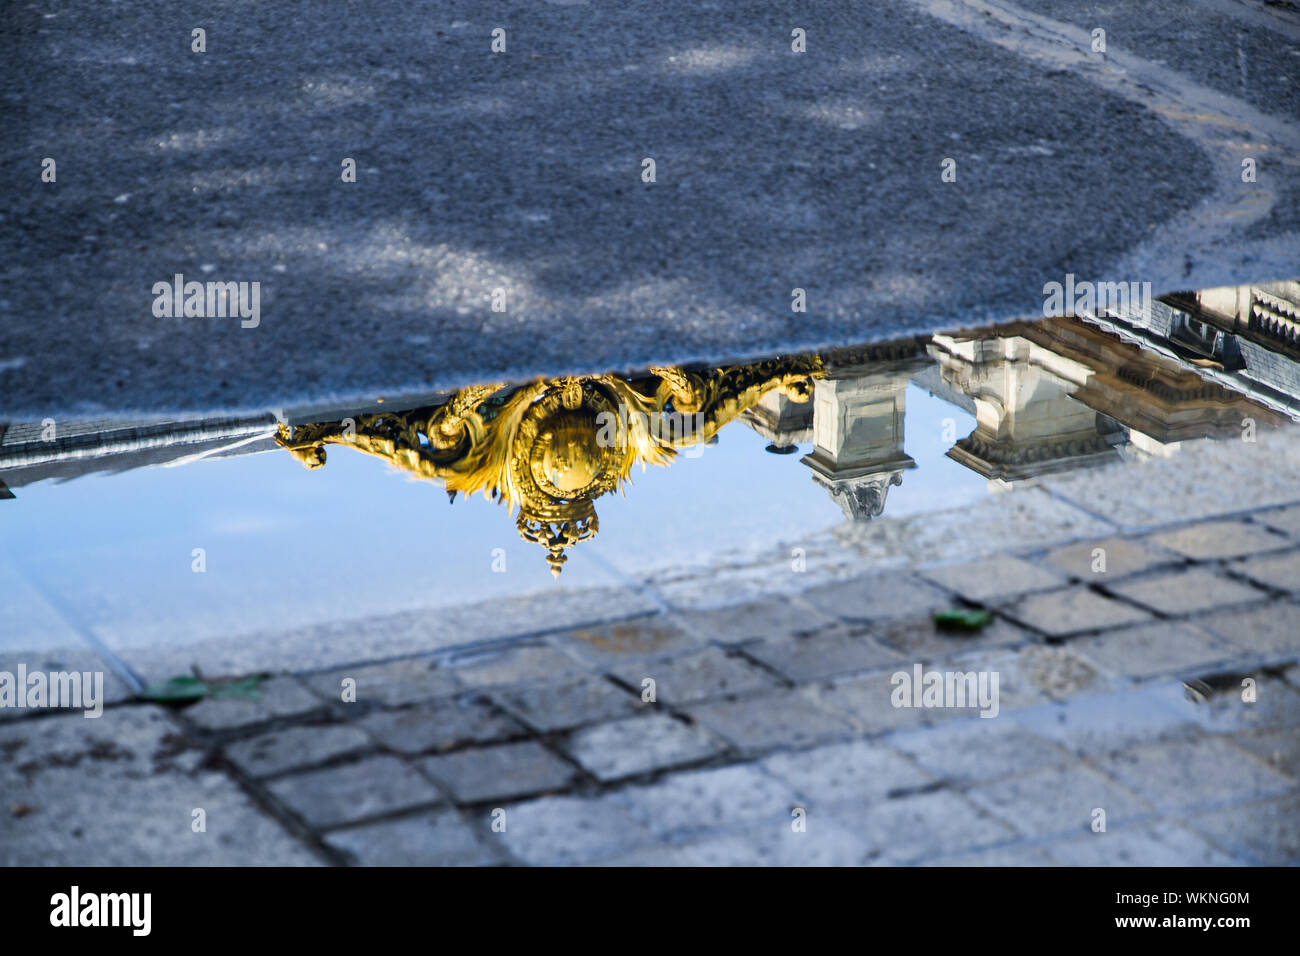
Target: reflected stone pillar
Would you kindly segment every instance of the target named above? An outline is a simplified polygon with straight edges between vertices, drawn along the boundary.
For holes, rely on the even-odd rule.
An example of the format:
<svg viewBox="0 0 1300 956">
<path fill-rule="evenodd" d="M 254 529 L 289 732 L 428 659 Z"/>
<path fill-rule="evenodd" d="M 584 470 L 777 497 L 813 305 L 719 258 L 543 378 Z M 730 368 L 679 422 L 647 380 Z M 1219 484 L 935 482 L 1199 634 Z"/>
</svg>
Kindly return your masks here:
<svg viewBox="0 0 1300 956">
<path fill-rule="evenodd" d="M 878 363 L 873 366 L 832 368 L 827 377 L 816 382 L 813 400 L 813 451 L 800 460 L 813 471 L 813 480 L 826 489 L 850 520 L 867 520 L 882 514 L 889 486 L 901 484 L 903 471 L 916 465 L 904 452 L 905 389 L 916 367 L 916 363 Z"/>
</svg>

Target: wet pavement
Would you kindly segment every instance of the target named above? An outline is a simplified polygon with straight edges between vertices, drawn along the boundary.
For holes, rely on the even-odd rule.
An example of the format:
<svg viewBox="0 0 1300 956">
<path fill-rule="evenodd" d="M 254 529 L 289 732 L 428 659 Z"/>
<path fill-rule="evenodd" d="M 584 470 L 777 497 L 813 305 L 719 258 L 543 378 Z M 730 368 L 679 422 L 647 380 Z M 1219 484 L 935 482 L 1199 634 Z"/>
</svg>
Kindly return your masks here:
<svg viewBox="0 0 1300 956">
<path fill-rule="evenodd" d="M 0 706 L 0 863 L 801 865 L 1256 865 L 1300 862 L 1300 368 L 1291 328 L 1300 312 L 1300 288 L 1273 284 L 1205 292 L 1142 315 L 1113 314 L 1024 322 L 769 359 L 485 385 L 404 404 L 292 408 L 273 415 L 123 422 L 11 422 L 0 438 L 0 519 L 0 671 L 104 671 L 107 704 L 100 716 Z"/>
</svg>

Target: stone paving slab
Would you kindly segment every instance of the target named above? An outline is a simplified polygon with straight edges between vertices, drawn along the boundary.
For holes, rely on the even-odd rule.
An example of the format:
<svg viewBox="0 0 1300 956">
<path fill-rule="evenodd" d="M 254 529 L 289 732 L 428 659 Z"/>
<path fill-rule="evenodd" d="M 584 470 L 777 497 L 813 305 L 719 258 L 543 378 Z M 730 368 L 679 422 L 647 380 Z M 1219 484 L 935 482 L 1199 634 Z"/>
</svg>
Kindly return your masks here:
<svg viewBox="0 0 1300 956">
<path fill-rule="evenodd" d="M 1049 552 L 1044 559 L 1047 564 L 1087 583 L 1106 583 L 1180 560 L 1181 556 L 1150 546 L 1139 539 L 1113 537 L 1069 545 Z"/>
<path fill-rule="evenodd" d="M 412 606 L 392 613 L 353 617 L 354 609 L 331 590 L 323 596 L 339 601 L 338 609 L 330 605 L 314 610 L 315 621 L 286 628 L 278 625 L 297 616 L 297 608 L 287 605 L 272 611 L 259 609 L 261 627 L 245 623 L 242 631 L 232 632 L 228 604 L 207 598 L 203 612 L 196 612 L 192 602 L 172 610 L 172 616 L 163 620 L 147 602 L 124 610 L 134 616 L 121 625 L 96 624 L 94 632 L 148 682 L 157 682 L 198 669 L 205 674 L 220 675 L 321 670 L 450 651 L 502 639 L 516 639 L 539 630 L 539 622 L 556 629 L 609 621 L 657 610 L 658 605 L 639 591 L 618 586 L 547 590 L 452 607 L 426 606 L 415 592 L 390 597 Z M 72 581 L 61 594 L 66 600 L 78 597 L 79 582 Z M 111 591 L 117 583 L 111 579 L 100 586 Z M 237 606 L 243 595 L 231 595 L 229 601 Z M 181 623 L 188 631 L 182 636 L 175 633 Z M 210 637 L 198 636 L 195 631 L 212 632 Z"/>
<path fill-rule="evenodd" d="M 584 667 L 570 656 L 543 643 L 531 643 L 505 648 L 495 648 L 452 659 L 444 672 L 464 685 L 475 688 L 506 686 L 537 681 L 540 677 L 555 680 L 571 676 L 582 671 Z"/>
<path fill-rule="evenodd" d="M 355 702 L 393 707 L 416 703 L 455 693 L 461 687 L 451 674 L 438 668 L 434 662 L 423 659 L 397 661 L 375 666 L 346 668 L 304 677 L 303 682 L 323 698 L 332 702 L 343 700 L 344 680 L 354 681 Z"/>
<path fill-rule="evenodd" d="M 230 730 L 259 724 L 279 718 L 298 716 L 324 711 L 324 704 L 293 677 L 277 677 L 259 683 L 256 698 L 241 697 L 205 698 L 184 711 L 186 719 L 204 729 L 212 731 Z"/>
<path fill-rule="evenodd" d="M 335 620 L 324 610 L 317 612 L 322 619 L 307 623 L 297 622 L 291 627 L 283 627 L 287 610 L 263 613 L 264 624 L 246 624 L 248 634 L 232 634 L 228 618 L 230 604 L 215 602 L 212 610 L 198 613 L 192 604 L 174 611 L 173 619 L 154 623 L 158 633 L 150 634 L 133 621 L 130 626 L 110 627 L 97 623 L 94 632 L 148 682 L 160 682 L 198 668 L 201 673 L 215 675 L 247 674 L 262 671 L 277 673 L 304 669 L 304 662 L 316 670 L 430 652 L 463 639 L 461 633 L 422 608 L 383 616 L 348 618 L 343 610 Z M 142 605 L 136 613 L 147 618 L 151 609 Z M 203 638 L 195 633 L 200 627 L 214 634 Z M 178 641 L 178 621 L 188 630 Z M 64 593 L 75 593 L 71 584 Z"/>
<path fill-rule="evenodd" d="M 944 592 L 914 575 L 898 573 L 885 573 L 815 588 L 804 593 L 802 598 L 825 612 L 846 621 L 855 622 L 914 616 L 946 608 L 949 602 Z"/>
<path fill-rule="evenodd" d="M 692 707 L 689 712 L 695 720 L 713 731 L 739 750 L 749 752 L 765 750 L 780 746 L 798 747 L 849 735 L 852 729 L 848 720 L 818 705 L 811 696 L 790 690 L 763 693 L 734 701 L 721 701 Z"/>
<path fill-rule="evenodd" d="M 1283 555 L 1258 557 L 1238 562 L 1230 565 L 1231 570 L 1264 586 L 1282 592 L 1300 592 L 1300 550 Z"/>
<path fill-rule="evenodd" d="M 959 784 L 989 781 L 1071 763 L 1071 755 L 1058 745 L 1009 721 L 977 720 L 954 725 L 895 734 L 889 740 L 890 746 L 910 756 L 916 765 L 935 777 Z"/>
<path fill-rule="evenodd" d="M 1266 597 L 1264 593 L 1253 587 L 1215 573 L 1207 568 L 1198 567 L 1109 585 L 1107 589 L 1114 594 L 1166 616 L 1178 616 L 1260 601 Z"/>
<path fill-rule="evenodd" d="M 576 732 L 565 745 L 567 752 L 588 771 L 602 781 L 611 781 L 677 765 L 696 763 L 720 752 L 722 747 L 699 727 L 691 725 L 665 714 L 648 714 L 643 716 L 602 724 Z"/>
<path fill-rule="evenodd" d="M 836 628 L 807 636 L 788 636 L 746 645 L 743 652 L 792 681 L 803 682 L 869 670 L 876 670 L 903 663 L 902 655 L 876 641 L 867 632 Z"/>
<path fill-rule="evenodd" d="M 891 702 L 891 695 L 894 689 L 889 672 L 877 672 L 854 677 L 830 681 L 808 687 L 803 691 L 822 708 L 845 718 L 857 734 L 873 735 L 900 729 L 911 729 L 941 720 L 935 710 L 913 707 L 894 707 Z"/>
<path fill-rule="evenodd" d="M 1063 578 L 1039 564 L 1006 555 L 998 555 L 973 562 L 928 570 L 924 574 L 930 581 L 948 589 L 975 603 L 990 604 L 1030 592 L 1051 589 L 1064 583 Z"/>
<path fill-rule="evenodd" d="M 1262 525 L 1237 521 L 1200 523 L 1182 530 L 1154 535 L 1151 542 L 1193 559 L 1206 560 L 1237 558 L 1285 549 L 1293 544 L 1289 539 Z"/>
<path fill-rule="evenodd" d="M 355 763 L 279 778 L 268 785 L 269 791 L 308 825 L 324 829 L 394 812 L 439 803 L 440 797 L 433 785 L 410 767 L 393 757 L 377 755 Z"/>
<path fill-rule="evenodd" d="M 1232 742 L 1262 759 L 1273 769 L 1284 774 L 1300 783 L 1300 733 L 1292 729 L 1239 734 L 1233 737 Z"/>
<path fill-rule="evenodd" d="M 1149 803 L 1120 783 L 1085 765 L 1075 764 L 1042 769 L 1020 776 L 978 785 L 967 791 L 968 797 L 1026 836 L 1059 835 L 1075 832 L 1088 832 L 1093 824 L 1097 808 L 1104 811 L 1107 826 L 1123 824 L 1151 814 L 1154 810 Z"/>
<path fill-rule="evenodd" d="M 861 823 L 872 846 L 872 857 L 892 863 L 909 863 L 933 855 L 981 848 L 1013 838 L 1012 828 L 981 810 L 960 794 L 945 789 L 886 801 L 872 806 L 861 814 Z M 851 812 L 838 821 L 850 826 L 856 815 Z M 898 841 L 897 834 L 903 832 L 916 835 L 905 841 Z"/>
<path fill-rule="evenodd" d="M 1009 496 L 990 496 L 961 509 L 941 511 L 878 522 L 843 524 L 832 530 L 835 540 L 854 550 L 858 558 L 842 573 L 853 574 L 862 568 L 926 567 L 1000 554 L 1038 551 L 1054 546 L 1109 537 L 1117 530 L 1113 523 L 1041 487 L 1022 488 Z M 979 528 L 979 534 L 971 535 L 971 528 Z"/>
<path fill-rule="evenodd" d="M 242 771 L 252 777 L 266 777 L 325 762 L 332 759 L 372 748 L 371 739 L 358 728 L 348 725 L 316 726 L 309 725 L 274 731 L 231 744 L 224 750 L 228 760 Z"/>
<path fill-rule="evenodd" d="M 561 679 L 551 683 L 535 683 L 496 693 L 495 697 L 511 714 L 540 732 L 555 731 L 630 715 L 641 707 L 641 699 L 602 676 L 586 675 Z"/>
<path fill-rule="evenodd" d="M 791 786 L 753 764 L 737 764 L 713 769 L 687 771 L 670 776 L 652 785 L 627 788 L 623 794 L 633 811 L 658 834 L 680 838 L 699 831 L 733 828 L 763 820 L 789 825 L 792 810 L 800 804 L 800 798 Z"/>
<path fill-rule="evenodd" d="M 688 865 L 716 867 L 757 866 L 839 867 L 866 865 L 879 855 L 855 829 L 830 820 L 810 821 L 804 832 L 793 832 L 790 821 L 776 822 L 754 826 L 737 833 L 723 835 L 685 846 L 683 855 Z"/>
<path fill-rule="evenodd" d="M 603 857 L 590 861 L 587 865 L 604 868 L 643 867 L 659 868 L 672 867 L 687 867 L 700 865 L 693 856 L 689 846 L 661 843 L 636 848 L 616 855 Z"/>
<path fill-rule="evenodd" d="M 809 602 L 796 599 L 767 598 L 738 605 L 706 610 L 679 611 L 677 617 L 687 629 L 724 644 L 733 644 L 818 631 L 833 623 L 834 619 L 820 611 Z"/>
<path fill-rule="evenodd" d="M 854 741 L 795 752 L 778 753 L 765 759 L 761 764 L 770 774 L 788 783 L 813 808 L 835 805 L 866 805 L 886 799 L 893 792 L 926 787 L 938 780 L 905 756 L 881 744 L 865 741 Z"/>
<path fill-rule="evenodd" d="M 579 778 L 579 772 L 575 767 L 533 740 L 483 748 L 474 748 L 427 758 L 418 764 L 423 772 L 446 787 L 458 803 L 470 804 L 495 799 L 504 799 L 566 789 Z"/>
<path fill-rule="evenodd" d="M 1233 746 L 1223 739 L 1211 737 L 1197 740 L 1189 739 L 1172 741 L 1161 745 L 1147 745 L 1099 759 L 1101 767 L 1163 811 L 1178 813 L 1270 794 L 1280 794 L 1294 787 L 1293 782 L 1272 770 L 1255 756 Z"/>
<path fill-rule="evenodd" d="M 479 866 L 500 864 L 504 859 L 454 811 L 442 810 L 434 812 L 334 831 L 326 835 L 325 844 L 345 855 L 357 866 Z M 485 834 L 489 828 L 486 816 L 481 824 Z"/>
<path fill-rule="evenodd" d="M 920 618 L 873 622 L 868 632 L 885 646 L 897 652 L 910 662 L 936 660 L 958 655 L 964 655 L 976 650 L 1022 645 L 1037 639 L 1033 635 L 1000 616 L 994 618 L 989 624 L 975 632 L 944 630 L 937 627 L 930 616 Z"/>
<path fill-rule="evenodd" d="M 1260 512 L 1255 519 L 1274 529 L 1287 534 L 1294 538 L 1300 539 L 1300 504 L 1287 507 Z"/>
<path fill-rule="evenodd" d="M 599 627 L 583 628 L 550 636 L 550 642 L 579 660 L 596 667 L 610 667 L 630 661 L 652 660 L 700 649 L 704 643 L 703 638 L 660 616 L 654 616 L 625 621 Z"/>
<path fill-rule="evenodd" d="M 1108 629 L 1149 620 L 1149 614 L 1132 606 L 1115 601 L 1087 588 L 1075 587 L 1066 590 L 1043 593 L 1025 598 L 1007 609 L 1007 613 L 1016 620 L 1049 636 L 1061 637 L 1079 633 Z"/>
<path fill-rule="evenodd" d="M 1099 689 L 1105 682 L 1094 668 L 1071 647 L 1030 645 L 1014 651 L 1006 651 L 985 666 L 997 670 L 1001 675 L 1000 691 L 1011 694 L 1010 705 L 1013 708 L 1034 703 L 1033 692 L 1053 699 L 1062 700 Z M 998 661 L 1008 661 L 1005 666 Z"/>
<path fill-rule="evenodd" d="M 432 616 L 454 636 L 439 646 L 449 648 L 495 642 L 545 630 L 582 627 L 599 628 L 659 610 L 659 603 L 642 589 L 623 585 L 592 587 L 570 586 L 563 582 L 559 586 L 463 605 L 441 608 Z M 608 572 L 595 571 L 595 577 L 604 578 Z"/>
<path fill-rule="evenodd" d="M 485 743 L 523 735 L 523 727 L 483 698 L 471 697 L 445 699 L 398 710 L 375 712 L 360 719 L 357 724 L 388 749 L 408 755 L 432 751 L 445 751 L 461 745 Z"/>
<path fill-rule="evenodd" d="M 620 796 L 609 795 L 592 799 L 572 797 L 546 797 L 505 807 L 505 829 L 498 837 L 511 855 L 526 863 L 541 865 L 560 865 L 590 862 L 654 840 L 651 831 L 642 824 Z"/>
<path fill-rule="evenodd" d="M 1300 794 L 1293 793 L 1281 798 L 1242 805 L 1228 809 L 1206 812 L 1185 819 L 1187 826 L 1230 852 L 1247 854 L 1250 861 L 1272 866 L 1294 865 L 1300 858 Z"/>
<path fill-rule="evenodd" d="M 693 865 L 714 867 L 727 866 L 838 867 L 872 865 L 879 861 L 879 852 L 855 829 L 831 820 L 823 819 L 813 822 L 802 832 L 793 831 L 789 822 L 756 826 L 737 833 L 717 837 L 688 846 L 686 852 Z"/>
<path fill-rule="evenodd" d="M 726 653 L 717 648 L 710 648 L 700 652 L 688 654 L 665 661 L 623 666 L 613 671 L 618 678 L 634 688 L 645 689 L 644 680 L 653 680 L 657 699 L 675 706 L 775 687 L 779 681 L 741 656 Z"/>
<path fill-rule="evenodd" d="M 1141 679 L 1167 674 L 1189 673 L 1228 659 L 1235 653 L 1229 644 L 1187 623 L 1160 621 L 1071 641 L 1070 647 L 1077 654 L 1114 676 Z"/>
<path fill-rule="evenodd" d="M 934 857 L 920 862 L 919 865 L 928 867 L 943 866 L 980 868 L 989 867 L 1044 867 L 1059 866 L 1060 862 L 1041 847 L 1022 844 L 1014 846 L 993 848 L 949 856 Z"/>
<path fill-rule="evenodd" d="M 185 748 L 180 728 L 161 707 L 130 706 L 111 709 L 96 721 L 72 714 L 0 723 L 0 792 L 5 796 L 0 810 L 0 864 L 7 866 L 316 865 L 322 861 L 281 824 L 263 813 L 231 779 L 217 772 L 183 768 L 174 757 Z M 204 832 L 195 832 L 195 809 L 204 810 Z"/>
<path fill-rule="evenodd" d="M 791 632 L 804 631 L 802 620 L 811 617 L 797 597 L 801 591 L 818 583 L 838 580 L 858 570 L 856 553 L 835 538 L 830 528 L 803 538 L 800 542 L 805 570 L 797 572 L 789 544 L 760 542 L 757 552 L 724 552 L 721 561 L 714 559 L 687 566 L 677 566 L 650 572 L 643 583 L 657 594 L 684 626 L 700 630 L 700 636 L 723 643 L 734 643 L 752 637 L 744 632 L 757 627 L 767 634 L 785 632 L 762 621 L 768 612 L 783 602 L 791 607 L 772 611 L 791 621 Z M 751 604 L 762 606 L 764 613 L 750 616 L 744 609 Z M 731 626 L 725 617 L 745 612 L 746 618 Z M 697 625 L 691 623 L 697 613 L 703 616 Z"/>
<path fill-rule="evenodd" d="M 1269 658 L 1294 654 L 1300 629 L 1300 605 L 1287 601 L 1270 601 L 1265 605 L 1246 611 L 1218 613 L 1198 619 L 1196 623 L 1201 627 L 1241 648 Z"/>
<path fill-rule="evenodd" d="M 1170 866 L 1219 866 L 1240 865 L 1241 861 L 1217 849 L 1185 828 L 1163 820 L 1159 823 L 1125 827 L 1108 827 L 1106 831 L 1054 842 L 1046 848 L 1052 858 L 1067 866 L 1145 867 Z"/>
<path fill-rule="evenodd" d="M 1095 685 L 1097 674 L 1068 649 L 1038 645 L 1029 645 L 1018 649 L 982 649 L 951 657 L 942 662 L 943 666 L 959 674 L 981 674 L 998 675 L 998 710 L 996 716 L 1022 708 L 1035 707 L 1055 697 L 1063 699 L 1080 693 Z M 963 707 L 953 706 L 926 708 L 929 723 L 939 723 L 956 718 L 989 720 L 979 715 L 985 711 L 976 700 L 967 699 Z"/>
</svg>

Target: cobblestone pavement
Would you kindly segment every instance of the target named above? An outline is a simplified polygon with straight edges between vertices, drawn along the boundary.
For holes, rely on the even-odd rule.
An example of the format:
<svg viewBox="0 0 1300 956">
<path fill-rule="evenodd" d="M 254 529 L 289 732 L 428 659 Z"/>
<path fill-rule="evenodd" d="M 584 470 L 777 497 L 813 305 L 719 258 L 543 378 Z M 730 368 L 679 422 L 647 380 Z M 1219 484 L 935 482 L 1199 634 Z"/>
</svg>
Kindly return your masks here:
<svg viewBox="0 0 1300 956">
<path fill-rule="evenodd" d="M 1146 464 L 1124 510 L 1101 505 L 1120 475 L 1062 478 L 989 500 L 992 554 L 878 565 L 859 558 L 834 578 L 785 596 L 759 592 L 739 604 L 711 608 L 678 580 L 647 583 L 639 594 L 660 610 L 588 608 L 593 624 L 538 630 L 425 652 L 282 673 L 263 682 L 257 699 L 208 699 L 184 708 L 141 703 L 121 692 L 97 722 L 76 714 L 0 712 L 0 863 L 542 864 L 1109 864 L 1283 864 L 1300 862 L 1300 494 L 1278 478 L 1294 466 L 1282 443 L 1260 449 L 1278 468 L 1160 509 L 1171 493 L 1165 477 L 1242 454 L 1222 442 L 1176 460 Z M 928 670 L 998 673 L 997 717 L 966 709 L 892 706 L 891 674 Z M 1040 541 L 1016 543 L 1007 527 L 1039 493 L 1082 523 L 1036 517 Z M 972 633 L 935 630 L 932 612 L 976 605 L 994 611 L 993 623 Z M 893 533 L 887 520 L 838 535 Z M 192 830 L 199 808 L 207 829 Z"/>
</svg>

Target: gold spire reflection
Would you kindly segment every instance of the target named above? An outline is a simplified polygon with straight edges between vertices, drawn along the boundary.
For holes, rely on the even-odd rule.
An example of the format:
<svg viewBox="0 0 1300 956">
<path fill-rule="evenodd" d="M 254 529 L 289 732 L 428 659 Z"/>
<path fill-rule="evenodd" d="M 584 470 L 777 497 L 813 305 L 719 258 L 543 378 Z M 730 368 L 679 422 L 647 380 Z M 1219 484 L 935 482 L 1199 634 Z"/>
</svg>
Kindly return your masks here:
<svg viewBox="0 0 1300 956">
<path fill-rule="evenodd" d="M 327 444 L 349 445 L 423 478 L 441 481 L 450 493 L 481 494 L 520 511 L 515 524 L 521 537 L 545 547 L 552 574 L 558 577 L 567 558 L 566 549 L 595 536 L 599 529 L 594 500 L 625 485 L 635 463 L 668 465 L 681 447 L 708 442 L 715 432 L 776 389 L 798 403 L 811 398 L 814 379 L 825 374 L 821 358 L 812 355 L 712 369 L 655 367 L 643 376 L 567 376 L 514 387 L 498 383 L 461 389 L 442 405 L 368 415 L 332 422 L 278 427 L 277 442 L 311 470 L 325 465 Z"/>
</svg>

